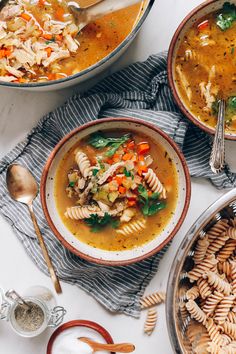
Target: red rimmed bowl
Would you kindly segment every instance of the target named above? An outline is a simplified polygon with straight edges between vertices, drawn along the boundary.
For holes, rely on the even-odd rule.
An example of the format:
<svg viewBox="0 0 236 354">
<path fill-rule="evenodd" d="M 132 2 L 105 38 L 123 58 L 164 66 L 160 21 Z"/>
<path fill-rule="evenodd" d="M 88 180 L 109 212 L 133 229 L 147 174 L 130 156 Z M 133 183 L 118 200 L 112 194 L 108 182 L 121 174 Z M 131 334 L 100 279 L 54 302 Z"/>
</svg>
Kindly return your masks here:
<svg viewBox="0 0 236 354">
<path fill-rule="evenodd" d="M 55 331 L 50 338 L 48 343 L 47 348 L 46 354 L 53 354 L 53 346 L 58 337 L 63 333 L 64 333 L 70 329 L 73 328 L 79 327 L 83 329 L 88 329 L 88 334 L 85 333 L 87 332 L 81 331 L 81 337 L 84 336 L 91 336 L 91 333 L 95 332 L 98 336 L 97 340 L 99 341 L 103 340 L 105 342 L 103 343 L 112 344 L 114 343 L 112 338 L 108 331 L 100 325 L 94 322 L 85 320 L 74 320 L 63 324 L 59 327 Z M 112 353 L 110 354 L 114 354 L 116 353 Z"/>
<path fill-rule="evenodd" d="M 206 124 L 198 119 L 190 110 L 184 102 L 181 94 L 175 81 L 175 61 L 179 46 L 187 32 L 194 23 L 199 21 L 203 17 L 222 8 L 224 3 L 228 1 L 224 0 L 211 0 L 209 1 L 204 1 L 201 5 L 197 7 L 186 16 L 177 29 L 173 37 L 169 48 L 168 55 L 168 78 L 171 89 L 175 100 L 178 106 L 184 115 L 193 123 L 201 129 L 210 134 L 215 134 L 215 129 Z M 231 140 L 236 140 L 236 134 L 228 132 L 225 134 L 225 138 Z M 236 0 L 232 0 L 230 3 L 236 4 Z"/>
<path fill-rule="evenodd" d="M 63 245 L 72 252 L 84 259 L 95 263 L 116 266 L 126 265 L 143 260 L 159 252 L 175 235 L 184 221 L 190 203 L 191 186 L 189 172 L 183 155 L 173 140 L 165 133 L 155 126 L 139 119 L 127 118 L 107 118 L 97 120 L 86 124 L 76 129 L 63 138 L 56 146 L 50 155 L 46 164 L 42 175 L 40 192 L 43 210 L 49 225 L 56 236 Z M 55 177 L 58 165 L 68 150 L 79 140 L 97 131 L 112 130 L 120 129 L 144 134 L 155 143 L 163 147 L 175 165 L 177 173 L 178 191 L 179 191 L 175 210 L 171 218 L 160 234 L 150 241 L 140 246 L 130 250 L 116 251 L 108 251 L 92 247 L 82 242 L 78 239 L 66 228 L 57 211 L 56 202 L 54 192 Z"/>
</svg>

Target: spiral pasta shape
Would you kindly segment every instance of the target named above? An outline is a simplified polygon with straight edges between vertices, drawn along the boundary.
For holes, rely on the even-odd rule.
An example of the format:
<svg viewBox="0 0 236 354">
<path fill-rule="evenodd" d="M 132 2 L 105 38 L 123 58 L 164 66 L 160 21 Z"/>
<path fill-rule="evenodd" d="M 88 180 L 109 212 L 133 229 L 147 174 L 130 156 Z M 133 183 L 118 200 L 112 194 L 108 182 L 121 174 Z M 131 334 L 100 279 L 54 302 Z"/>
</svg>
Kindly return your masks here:
<svg viewBox="0 0 236 354">
<path fill-rule="evenodd" d="M 76 206 L 67 208 L 65 213 L 65 217 L 74 220 L 80 220 L 82 219 L 89 218 L 92 214 L 96 214 L 100 216 L 104 216 L 104 212 L 103 212 L 98 208 L 95 206 L 85 206 L 81 207 L 79 206 Z"/>
<path fill-rule="evenodd" d="M 213 343 L 220 345 L 223 345 L 224 341 L 220 333 L 219 328 L 214 322 L 212 318 L 209 318 L 205 325 L 211 339 Z"/>
<path fill-rule="evenodd" d="M 197 282 L 198 287 L 200 295 L 201 295 L 202 299 L 205 299 L 212 293 L 211 288 L 208 283 L 206 279 L 202 278 L 200 278 Z"/>
<path fill-rule="evenodd" d="M 197 281 L 204 273 L 210 269 L 215 265 L 218 263 L 218 262 L 213 254 L 209 256 L 204 258 L 204 260 L 199 264 L 195 266 L 192 270 L 188 272 L 188 276 L 191 282 Z"/>
<path fill-rule="evenodd" d="M 207 348 L 206 353 L 215 354 L 223 354 L 222 351 L 221 345 L 219 345 L 214 342 L 209 342 Z"/>
<path fill-rule="evenodd" d="M 222 293 L 215 291 L 214 292 L 214 293 L 207 297 L 205 304 L 202 309 L 208 315 L 214 313 L 215 309 L 220 301 L 224 298 L 224 295 Z"/>
<path fill-rule="evenodd" d="M 164 292 L 156 292 L 154 293 L 141 298 L 140 301 L 141 309 L 145 309 L 159 304 L 165 301 L 166 296 Z"/>
<path fill-rule="evenodd" d="M 91 164 L 88 157 L 85 153 L 81 151 L 77 151 L 75 155 L 75 160 L 83 177 L 85 178 L 89 177 L 92 173 L 91 168 Z"/>
<path fill-rule="evenodd" d="M 144 332 L 149 335 L 151 335 L 156 326 L 157 320 L 157 311 L 154 309 L 149 309 L 147 315 L 147 316 L 144 327 Z"/>
<path fill-rule="evenodd" d="M 227 321 L 232 323 L 236 324 L 236 313 L 232 311 L 231 310 L 228 314 Z"/>
<path fill-rule="evenodd" d="M 207 250 L 206 255 L 214 254 L 220 250 L 225 244 L 229 237 L 226 233 L 222 233 L 211 243 Z"/>
<path fill-rule="evenodd" d="M 229 220 L 224 219 L 220 219 L 222 220 L 217 221 L 213 227 L 211 227 L 211 229 L 207 231 L 207 234 L 209 242 L 212 243 L 218 236 L 224 232 L 229 228 L 228 221 Z"/>
<path fill-rule="evenodd" d="M 134 221 L 116 230 L 117 233 L 122 235 L 127 236 L 136 232 L 139 232 L 143 230 L 146 226 L 146 219 L 142 218 L 142 219 Z"/>
<path fill-rule="evenodd" d="M 224 261 L 226 262 L 219 262 L 217 265 L 217 269 L 220 274 L 225 274 L 228 279 L 231 279 L 231 275 L 232 269 L 231 269 L 232 267 L 230 262 L 228 261 Z"/>
<path fill-rule="evenodd" d="M 208 271 L 207 273 L 206 271 L 205 277 L 208 278 L 208 283 L 215 288 L 220 292 L 222 292 L 226 295 L 229 295 L 231 292 L 231 285 L 227 282 L 222 279 L 221 278 L 220 276 L 215 273 Z"/>
<path fill-rule="evenodd" d="M 189 289 L 186 293 L 186 299 L 189 300 L 194 300 L 199 297 L 200 293 L 199 291 L 199 287 L 197 286 L 193 286 L 193 287 Z"/>
<path fill-rule="evenodd" d="M 227 318 L 234 301 L 235 297 L 234 295 L 230 295 L 224 297 L 217 306 L 215 312 L 214 320 L 220 324 L 223 324 L 226 320 Z"/>
<path fill-rule="evenodd" d="M 232 291 L 235 296 L 236 294 L 236 261 L 232 261 L 231 264 L 231 274 L 232 284 L 231 282 L 232 287 Z"/>
<path fill-rule="evenodd" d="M 222 326 L 225 333 L 227 334 L 235 340 L 236 340 L 236 324 L 226 321 L 225 321 Z"/>
<path fill-rule="evenodd" d="M 192 318 L 196 319 L 197 321 L 202 323 L 205 324 L 206 322 L 206 315 L 197 304 L 194 300 L 190 300 L 186 303 L 186 307 Z"/>
<path fill-rule="evenodd" d="M 228 227 L 227 234 L 229 237 L 230 238 L 236 240 L 236 228 L 234 227 L 230 227 L 229 229 Z"/>
<path fill-rule="evenodd" d="M 209 242 L 207 237 L 205 237 L 202 239 L 200 238 L 197 243 L 196 246 L 194 253 L 193 259 L 194 259 L 195 264 L 199 264 L 205 258 L 207 249 L 208 249 L 210 243 Z"/>
<path fill-rule="evenodd" d="M 235 250 L 236 246 L 236 240 L 232 239 L 229 239 L 224 246 L 219 252 L 217 258 L 220 262 L 224 262 L 232 255 Z"/>
<path fill-rule="evenodd" d="M 162 184 L 154 171 L 150 168 L 149 168 L 147 172 L 143 174 L 145 180 L 147 184 L 151 189 L 154 193 L 158 193 L 160 194 L 161 198 L 166 199 L 166 190 L 164 186 Z"/>
</svg>

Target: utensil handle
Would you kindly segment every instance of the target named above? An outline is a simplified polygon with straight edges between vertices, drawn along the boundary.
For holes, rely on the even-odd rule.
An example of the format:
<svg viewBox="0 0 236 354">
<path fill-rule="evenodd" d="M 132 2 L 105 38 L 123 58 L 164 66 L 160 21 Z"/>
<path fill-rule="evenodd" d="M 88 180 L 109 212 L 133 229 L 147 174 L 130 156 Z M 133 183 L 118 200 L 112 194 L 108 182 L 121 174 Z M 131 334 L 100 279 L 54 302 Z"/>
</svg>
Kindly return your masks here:
<svg viewBox="0 0 236 354">
<path fill-rule="evenodd" d="M 62 293 L 62 290 L 60 285 L 59 280 L 56 274 L 51 260 L 48 253 L 43 237 L 40 230 L 37 222 L 36 217 L 33 210 L 33 206 L 34 205 L 30 204 L 28 206 L 30 214 L 34 227 L 43 255 L 49 271 L 53 284 L 55 289 L 58 294 Z"/>
<path fill-rule="evenodd" d="M 225 137 L 224 139 L 225 131 L 225 101 L 221 100 L 219 104 L 218 120 L 217 123 L 215 135 L 209 164 L 213 173 L 217 173 L 221 172 L 225 164 Z"/>
<path fill-rule="evenodd" d="M 93 351 L 103 350 L 115 352 L 120 353 L 130 353 L 134 351 L 135 350 L 135 346 L 132 344 L 127 343 L 113 344 L 104 344 L 96 343 L 96 348 L 94 344 Z"/>
</svg>

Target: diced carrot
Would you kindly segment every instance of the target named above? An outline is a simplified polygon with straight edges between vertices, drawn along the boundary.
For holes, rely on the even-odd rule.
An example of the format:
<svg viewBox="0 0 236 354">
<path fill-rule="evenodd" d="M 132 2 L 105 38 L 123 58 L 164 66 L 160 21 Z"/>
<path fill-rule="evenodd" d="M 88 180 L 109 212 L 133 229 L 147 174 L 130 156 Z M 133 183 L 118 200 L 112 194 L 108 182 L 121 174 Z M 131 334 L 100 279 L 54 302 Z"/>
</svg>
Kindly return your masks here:
<svg viewBox="0 0 236 354">
<path fill-rule="evenodd" d="M 45 5 L 45 0 L 39 0 L 38 3 L 38 5 L 42 7 L 43 6 Z"/>
<path fill-rule="evenodd" d="M 134 200 L 129 200 L 128 202 L 128 206 L 130 206 L 131 207 L 136 205 L 136 201 Z"/>
<path fill-rule="evenodd" d="M 44 33 L 43 32 L 42 37 L 47 40 L 52 40 L 53 39 L 53 35 L 48 33 Z"/>
<path fill-rule="evenodd" d="M 127 153 L 123 155 L 122 159 L 125 161 L 131 160 L 133 156 L 133 154 L 131 153 Z"/>
<path fill-rule="evenodd" d="M 21 77 L 18 79 L 19 83 L 23 83 L 27 82 L 27 80 Z"/>
<path fill-rule="evenodd" d="M 152 193 L 152 191 L 148 191 L 148 196 L 151 197 Z"/>
<path fill-rule="evenodd" d="M 51 73 L 49 73 L 48 75 L 47 73 L 48 80 L 51 80 L 49 81 L 54 80 L 55 80 L 55 74 Z"/>
<path fill-rule="evenodd" d="M 55 18 L 59 21 L 63 21 L 64 17 L 64 15 L 65 13 L 63 8 L 59 6 L 59 8 L 58 6 L 55 12 Z"/>
<path fill-rule="evenodd" d="M 148 169 L 147 166 L 143 165 L 139 165 L 138 168 L 138 173 L 141 177 L 143 173 L 147 172 Z"/>
<path fill-rule="evenodd" d="M 126 192 L 126 188 L 122 186 L 119 186 L 118 191 L 122 194 L 124 194 Z"/>
<path fill-rule="evenodd" d="M 124 179 L 123 175 L 122 177 L 120 176 L 115 176 L 114 178 L 118 185 L 120 186 L 122 183 Z"/>
<path fill-rule="evenodd" d="M 148 143 L 146 142 L 142 142 L 138 144 L 137 148 L 138 154 L 143 154 L 147 153 L 150 149 L 150 147 Z"/>
<path fill-rule="evenodd" d="M 197 27 L 199 31 L 202 31 L 206 29 L 206 27 L 207 29 L 209 25 L 209 21 L 207 20 L 204 21 L 197 26 L 199 27 Z"/>
<path fill-rule="evenodd" d="M 135 146 L 135 142 L 134 141 L 130 141 L 127 145 L 128 149 L 133 150 Z"/>
<path fill-rule="evenodd" d="M 62 41 L 63 37 L 61 34 L 57 34 L 55 37 L 56 41 Z"/>
<path fill-rule="evenodd" d="M 139 161 L 144 161 L 144 156 L 143 155 L 139 155 L 138 158 Z"/>
<path fill-rule="evenodd" d="M 30 20 L 32 17 L 28 14 L 26 13 L 22 13 L 21 15 L 20 13 L 20 17 L 27 21 L 31 21 Z"/>
<path fill-rule="evenodd" d="M 112 165 L 113 163 L 113 159 L 111 158 L 107 158 L 106 161 L 108 164 Z"/>
<path fill-rule="evenodd" d="M 45 48 L 45 49 L 47 53 L 47 55 L 49 58 L 52 52 L 52 48 L 50 47 L 49 47 Z"/>
</svg>

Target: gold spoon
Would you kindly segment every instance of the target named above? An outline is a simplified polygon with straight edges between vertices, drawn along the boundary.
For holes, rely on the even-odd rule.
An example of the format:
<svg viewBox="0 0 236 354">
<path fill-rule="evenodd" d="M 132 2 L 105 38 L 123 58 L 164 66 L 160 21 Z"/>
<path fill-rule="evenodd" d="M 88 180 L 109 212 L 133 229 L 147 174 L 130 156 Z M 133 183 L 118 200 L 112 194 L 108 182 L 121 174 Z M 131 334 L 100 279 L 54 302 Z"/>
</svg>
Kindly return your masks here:
<svg viewBox="0 0 236 354">
<path fill-rule="evenodd" d="M 129 353 L 134 351 L 135 350 L 135 346 L 132 344 L 127 343 L 113 344 L 106 344 L 98 343 L 86 337 L 81 337 L 77 339 L 89 345 L 93 350 L 93 352 L 103 350 L 122 353 Z"/>
<path fill-rule="evenodd" d="M 58 294 L 63 292 L 62 291 L 60 284 L 47 250 L 44 240 L 39 228 L 33 209 L 33 201 L 36 197 L 38 193 L 38 187 L 37 183 L 35 179 L 28 169 L 18 164 L 13 164 L 8 167 L 6 179 L 8 190 L 12 199 L 19 202 L 27 205 L 29 210 L 30 214 L 34 227 L 44 258 L 48 267 L 49 272 L 55 289 Z"/>
</svg>

